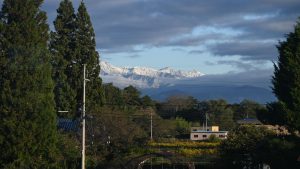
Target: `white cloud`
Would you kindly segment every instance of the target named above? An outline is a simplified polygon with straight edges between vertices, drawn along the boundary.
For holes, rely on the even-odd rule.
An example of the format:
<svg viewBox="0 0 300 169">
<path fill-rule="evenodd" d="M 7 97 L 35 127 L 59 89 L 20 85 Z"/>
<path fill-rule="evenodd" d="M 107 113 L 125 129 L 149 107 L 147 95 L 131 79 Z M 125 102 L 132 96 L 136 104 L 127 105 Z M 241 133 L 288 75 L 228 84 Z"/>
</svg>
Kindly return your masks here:
<svg viewBox="0 0 300 169">
<path fill-rule="evenodd" d="M 247 14 L 243 16 L 243 19 L 248 21 L 248 20 L 252 21 L 250 20 L 264 20 L 268 19 L 273 18 L 279 15 L 279 11 L 273 13 L 259 14 L 254 14 L 256 13 L 252 14 Z"/>
</svg>

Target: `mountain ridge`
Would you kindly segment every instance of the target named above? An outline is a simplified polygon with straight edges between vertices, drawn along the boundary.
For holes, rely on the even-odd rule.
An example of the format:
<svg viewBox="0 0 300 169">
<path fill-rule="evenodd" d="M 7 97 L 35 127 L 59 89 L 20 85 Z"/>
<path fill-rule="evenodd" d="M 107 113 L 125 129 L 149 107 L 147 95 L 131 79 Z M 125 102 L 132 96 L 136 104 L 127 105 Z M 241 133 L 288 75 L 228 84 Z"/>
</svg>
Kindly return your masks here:
<svg viewBox="0 0 300 169">
<path fill-rule="evenodd" d="M 116 86 L 122 88 L 132 85 L 140 90 L 144 94 L 148 95 L 156 100 L 162 101 L 171 96 L 176 95 L 180 95 L 193 96 L 193 97 L 201 100 L 212 99 L 224 99 L 231 103 L 237 103 L 245 99 L 253 100 L 263 104 L 277 100 L 269 87 L 270 82 L 267 80 L 272 76 L 268 73 L 262 74 L 263 73 L 258 74 L 254 72 L 230 73 L 222 75 L 205 75 L 197 71 L 185 71 L 177 70 L 167 67 L 161 69 L 157 69 L 142 67 L 117 67 L 107 62 L 101 61 L 101 71 L 100 75 L 104 83 L 112 83 Z"/>
<path fill-rule="evenodd" d="M 143 67 L 118 67 L 111 64 L 105 61 L 100 61 L 101 71 L 100 75 L 104 81 L 109 82 L 113 82 L 117 86 L 122 88 L 127 86 L 132 85 L 141 88 L 157 88 L 166 85 L 171 84 L 175 81 L 180 80 L 197 78 L 203 76 L 204 74 L 196 70 L 188 71 L 176 70 L 169 67 L 158 69 Z"/>
</svg>

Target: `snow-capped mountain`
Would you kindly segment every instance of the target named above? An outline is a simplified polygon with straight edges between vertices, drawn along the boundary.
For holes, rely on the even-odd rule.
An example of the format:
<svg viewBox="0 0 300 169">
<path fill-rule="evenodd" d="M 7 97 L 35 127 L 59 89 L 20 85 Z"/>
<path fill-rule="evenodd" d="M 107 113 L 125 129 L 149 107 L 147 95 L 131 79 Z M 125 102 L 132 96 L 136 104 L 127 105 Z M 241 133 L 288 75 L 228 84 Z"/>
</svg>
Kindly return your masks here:
<svg viewBox="0 0 300 169">
<path fill-rule="evenodd" d="M 163 85 L 172 85 L 175 81 L 187 79 L 195 78 L 205 75 L 200 72 L 195 70 L 191 71 L 176 70 L 168 67 L 160 69 L 149 68 L 145 67 L 118 67 L 102 60 L 100 63 L 101 68 L 101 72 L 100 76 L 101 76 L 105 83 L 114 83 L 115 86 L 124 87 L 130 85 L 141 88 L 157 88 Z"/>
<path fill-rule="evenodd" d="M 254 72 L 232 73 L 216 75 L 205 75 L 197 71 L 187 71 L 175 70 L 168 67 L 161 69 L 157 69 L 142 67 L 117 67 L 107 62 L 103 61 L 101 63 L 101 71 L 100 75 L 104 82 L 105 83 L 113 83 L 114 85 L 122 88 L 131 85 L 137 87 L 143 94 L 147 94 L 154 99 L 159 100 L 164 100 L 170 96 L 179 95 L 192 96 L 200 100 L 211 99 L 225 99 L 231 103 L 238 103 L 244 99 L 248 99 L 257 101 L 263 103 L 274 101 L 275 98 L 272 92 L 269 88 L 270 85 L 268 80 L 265 79 L 271 79 L 271 74 L 267 73 L 263 74 L 258 74 Z"/>
</svg>

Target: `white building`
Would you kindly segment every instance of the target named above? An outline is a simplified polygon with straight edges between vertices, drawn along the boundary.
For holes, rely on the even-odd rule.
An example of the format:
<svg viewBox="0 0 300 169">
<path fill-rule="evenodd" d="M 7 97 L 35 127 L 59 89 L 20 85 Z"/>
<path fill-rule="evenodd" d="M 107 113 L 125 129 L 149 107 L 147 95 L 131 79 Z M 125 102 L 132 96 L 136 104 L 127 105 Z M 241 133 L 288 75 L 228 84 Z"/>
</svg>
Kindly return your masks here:
<svg viewBox="0 0 300 169">
<path fill-rule="evenodd" d="M 208 139 L 211 135 L 215 135 L 218 138 L 222 139 L 226 139 L 228 134 L 228 131 L 219 131 L 219 126 L 211 126 L 209 127 L 204 128 L 202 127 L 191 127 L 190 139 L 193 140 L 204 140 Z"/>
</svg>

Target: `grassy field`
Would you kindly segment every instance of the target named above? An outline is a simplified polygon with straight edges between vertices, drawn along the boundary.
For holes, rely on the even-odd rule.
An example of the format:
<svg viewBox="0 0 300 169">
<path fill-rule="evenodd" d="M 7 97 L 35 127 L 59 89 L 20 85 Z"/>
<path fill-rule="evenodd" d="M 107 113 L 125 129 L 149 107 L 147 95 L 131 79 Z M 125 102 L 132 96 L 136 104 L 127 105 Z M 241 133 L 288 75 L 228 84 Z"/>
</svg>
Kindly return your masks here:
<svg viewBox="0 0 300 169">
<path fill-rule="evenodd" d="M 163 150 L 164 151 L 171 151 L 186 157 L 198 157 L 204 155 L 213 155 L 217 153 L 218 151 L 218 147 L 220 144 L 220 142 L 213 142 L 195 141 L 183 141 L 178 140 L 174 141 L 167 141 L 159 142 L 153 141 L 148 143 L 149 148 L 159 151 Z"/>
</svg>

